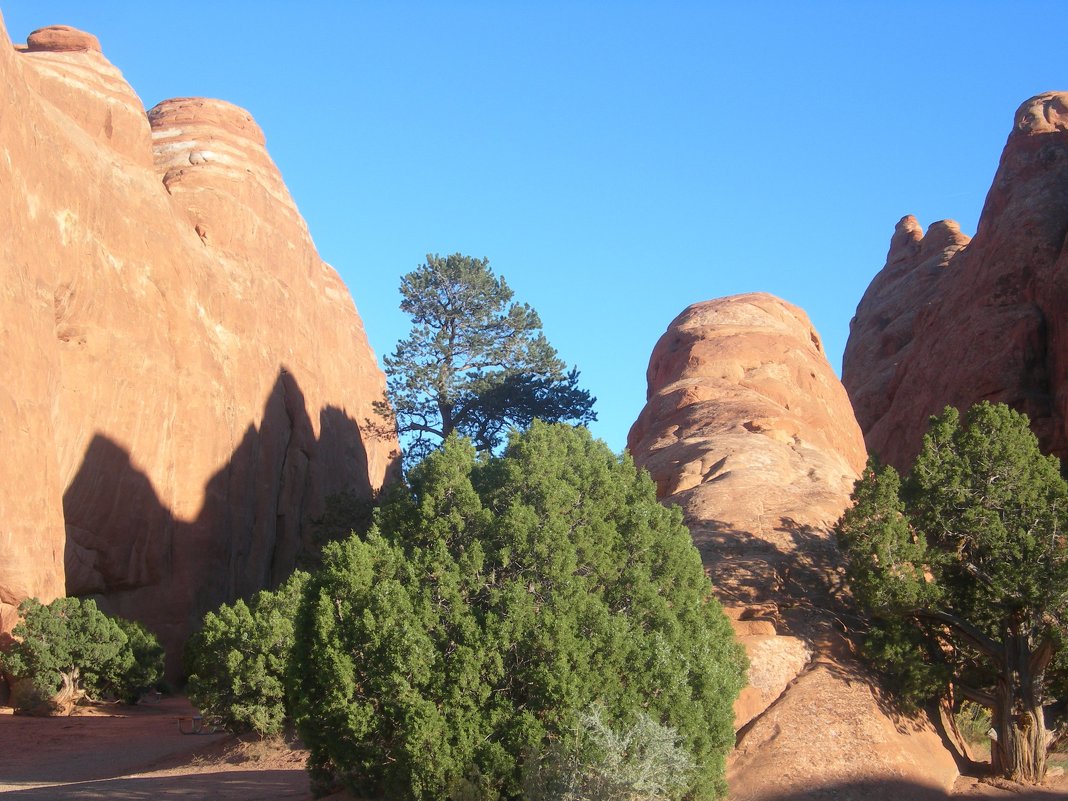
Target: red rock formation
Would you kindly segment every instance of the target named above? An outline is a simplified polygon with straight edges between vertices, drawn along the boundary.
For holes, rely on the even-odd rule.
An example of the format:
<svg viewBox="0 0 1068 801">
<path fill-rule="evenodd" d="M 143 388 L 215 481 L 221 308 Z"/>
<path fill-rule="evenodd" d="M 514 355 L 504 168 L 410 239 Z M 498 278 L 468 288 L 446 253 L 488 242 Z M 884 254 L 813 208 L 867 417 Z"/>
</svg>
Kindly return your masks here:
<svg viewBox="0 0 1068 801">
<path fill-rule="evenodd" d="M 821 661 L 802 673 L 782 696 L 744 732 L 728 764 L 729 797 L 749 801 L 823 801 L 827 799 L 854 799 L 866 801 L 897 801 L 947 798 L 958 774 L 956 764 L 925 717 L 909 719 L 886 708 L 884 693 L 854 665 Z"/>
<path fill-rule="evenodd" d="M 844 357 L 842 375 L 870 450 L 901 470 L 908 468 L 919 449 L 929 416 L 950 405 L 963 409 L 983 399 L 1005 402 L 1027 413 L 1044 449 L 1064 458 L 1068 455 L 1068 292 L 1068 93 L 1046 93 L 1028 100 L 1018 110 L 974 238 L 969 241 L 952 222 L 934 223 L 925 236 L 915 218 L 907 217 L 898 224 L 884 269 L 877 275 L 858 306 Z"/>
<path fill-rule="evenodd" d="M 221 101 L 184 99 L 164 102 L 149 113 L 89 35 L 65 27 L 36 31 L 18 51 L 0 34 L 0 213 L 10 224 L 0 242 L 4 290 L 0 295 L 0 346 L 7 378 L 0 390 L 0 409 L 13 449 L 0 471 L 0 613 L 9 627 L 12 605 L 28 595 L 93 594 L 112 612 L 145 621 L 179 657 L 177 646 L 206 609 L 279 581 L 294 567 L 309 520 L 322 513 L 325 496 L 342 490 L 367 495 L 381 485 L 395 465 L 397 440 L 370 436 L 365 425 L 385 387 L 351 298 L 335 271 L 323 263 L 264 145 L 263 134 L 245 111 Z"/>
<path fill-rule="evenodd" d="M 772 296 L 756 293 L 693 304 L 674 320 L 655 347 L 648 367 L 648 403 L 629 433 L 628 445 L 637 463 L 651 471 L 661 496 L 682 508 L 699 548 L 715 554 L 712 566 L 714 581 L 748 603 L 762 602 L 796 565 L 799 552 L 809 561 L 815 552 L 831 553 L 828 530 L 840 515 L 867 456 L 844 390 L 826 359 L 820 340 L 804 312 Z"/>
<path fill-rule="evenodd" d="M 655 347 L 648 368 L 648 402 L 631 431 L 628 442 L 636 462 L 650 470 L 663 500 L 680 506 L 719 596 L 750 659 L 749 684 L 735 706 L 738 746 L 727 767 L 732 797 L 750 799 L 821 798 L 839 788 L 864 788 L 866 798 L 893 798 L 904 780 L 914 789 L 945 792 L 956 777 L 956 764 L 925 717 L 902 722 L 881 707 L 879 687 L 855 661 L 837 623 L 842 566 L 830 529 L 849 503 L 850 491 L 866 460 L 863 441 L 844 390 L 827 361 L 819 338 L 803 311 L 767 294 L 748 294 L 693 305 L 676 318 Z"/>
</svg>

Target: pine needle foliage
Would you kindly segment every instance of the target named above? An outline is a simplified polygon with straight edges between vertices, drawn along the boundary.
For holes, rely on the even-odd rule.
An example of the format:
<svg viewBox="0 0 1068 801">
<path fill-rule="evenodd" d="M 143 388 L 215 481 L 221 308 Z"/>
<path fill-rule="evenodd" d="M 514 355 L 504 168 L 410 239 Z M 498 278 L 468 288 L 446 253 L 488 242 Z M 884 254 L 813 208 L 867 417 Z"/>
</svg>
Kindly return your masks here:
<svg viewBox="0 0 1068 801">
<path fill-rule="evenodd" d="M 384 361 L 389 400 L 376 403 L 377 412 L 394 421 L 405 442 L 406 461 L 415 463 L 454 433 L 470 438 L 481 452 L 499 450 L 511 428 L 526 429 L 533 420 L 586 424 L 596 419 L 590 394 L 578 386 L 578 370 L 568 370 L 544 335 L 539 315 L 530 305 L 513 302 L 513 292 L 504 279 L 494 274 L 487 259 L 475 259 L 458 253 L 449 256 L 427 255 L 425 264 L 401 278 L 401 308 L 412 320 L 411 332 Z"/>
</svg>

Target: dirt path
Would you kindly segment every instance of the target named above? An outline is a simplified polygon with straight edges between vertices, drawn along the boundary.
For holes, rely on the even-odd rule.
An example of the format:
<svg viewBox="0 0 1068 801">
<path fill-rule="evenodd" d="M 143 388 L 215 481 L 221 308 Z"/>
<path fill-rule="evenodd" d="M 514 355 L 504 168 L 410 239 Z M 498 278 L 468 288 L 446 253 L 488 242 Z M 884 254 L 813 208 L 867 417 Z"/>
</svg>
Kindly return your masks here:
<svg viewBox="0 0 1068 801">
<path fill-rule="evenodd" d="M 183 735 L 178 731 L 177 716 L 195 713 L 185 698 L 175 697 L 150 706 L 96 708 L 91 714 L 65 718 L 30 718 L 0 713 L 0 792 L 5 798 L 59 801 L 178 799 L 215 799 L 219 801 L 311 801 L 303 752 L 283 746 L 241 741 L 229 734 Z"/>
<path fill-rule="evenodd" d="M 228 734 L 184 735 L 178 732 L 177 718 L 195 713 L 186 698 L 172 697 L 150 706 L 94 708 L 90 713 L 68 718 L 30 718 L 0 713 L 0 793 L 6 798 L 42 801 L 147 801 L 179 799 L 211 799 L 215 801 L 312 801 L 304 768 L 305 752 L 285 744 L 241 740 Z M 969 777 L 960 777 L 952 795 L 956 801 L 987 801 L 1000 798 L 1018 801 L 1051 801 L 1068 799 L 1068 776 L 1054 777 L 1045 788 L 1024 788 L 986 784 Z M 855 787 L 813 789 L 792 799 L 872 798 Z M 924 795 L 919 788 L 904 786 L 896 793 L 884 786 L 874 795 L 899 798 L 948 798 L 940 793 Z M 339 795 L 325 801 L 342 801 L 349 796 Z"/>
<path fill-rule="evenodd" d="M 957 799 L 1013 799 L 1017 801 L 1065 801 L 1068 797 L 1068 779 L 1062 775 L 1048 777 L 1045 784 L 1039 787 L 1029 787 L 1003 782 L 986 782 L 970 776 L 961 776 L 954 785 L 953 797 Z"/>
</svg>

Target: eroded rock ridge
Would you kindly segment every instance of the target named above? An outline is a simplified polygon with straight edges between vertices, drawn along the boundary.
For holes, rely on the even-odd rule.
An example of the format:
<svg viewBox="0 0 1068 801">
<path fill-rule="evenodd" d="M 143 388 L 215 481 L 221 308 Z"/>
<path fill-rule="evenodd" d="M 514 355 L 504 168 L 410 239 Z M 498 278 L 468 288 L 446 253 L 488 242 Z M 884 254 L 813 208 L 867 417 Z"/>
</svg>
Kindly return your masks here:
<svg viewBox="0 0 1068 801">
<path fill-rule="evenodd" d="M 1019 107 L 974 237 L 969 239 L 952 220 L 932 224 L 925 234 L 915 217 L 906 217 L 897 224 L 885 265 L 872 282 L 858 306 L 843 359 L 842 376 L 870 450 L 902 471 L 908 469 L 919 450 L 929 417 L 949 405 L 964 409 L 981 400 L 1004 402 L 1028 414 L 1044 450 L 1068 458 L 1068 247 L 1068 93 L 1050 92 L 1033 97 Z"/>
</svg>

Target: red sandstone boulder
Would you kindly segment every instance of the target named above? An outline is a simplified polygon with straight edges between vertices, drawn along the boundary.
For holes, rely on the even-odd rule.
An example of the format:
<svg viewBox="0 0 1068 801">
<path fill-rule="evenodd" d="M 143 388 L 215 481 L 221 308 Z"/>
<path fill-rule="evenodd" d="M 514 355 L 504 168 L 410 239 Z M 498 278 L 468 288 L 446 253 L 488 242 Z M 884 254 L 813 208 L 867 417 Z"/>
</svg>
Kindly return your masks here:
<svg viewBox="0 0 1068 801">
<path fill-rule="evenodd" d="M 809 663 L 813 654 L 812 649 L 800 638 L 779 633 L 774 619 L 758 617 L 759 611 L 729 605 L 726 610 L 731 619 L 731 624 L 738 642 L 743 646 L 750 663 L 745 687 L 734 704 L 735 730 L 740 729 L 759 716 L 775 702 Z"/>
<path fill-rule="evenodd" d="M 842 376 L 870 450 L 901 470 L 907 469 L 918 452 L 929 416 L 950 405 L 963 409 L 982 399 L 1005 402 L 1027 413 L 1044 449 L 1062 458 L 1068 457 L 1068 251 L 1068 93 L 1044 93 L 1025 102 L 1018 110 L 974 238 L 968 240 L 952 222 L 934 223 L 925 235 L 915 219 L 907 216 L 897 226 L 884 269 L 877 275 L 858 306 L 843 360 Z"/>
<path fill-rule="evenodd" d="M 739 639 L 750 658 L 749 684 L 735 706 L 738 746 L 727 767 L 733 799 L 825 798 L 834 795 L 883 799 L 944 795 L 957 775 L 955 761 L 926 717 L 899 718 L 883 704 L 878 687 L 853 657 L 840 626 L 842 566 L 831 528 L 844 509 L 867 454 L 844 389 L 827 362 L 820 340 L 803 311 L 767 294 L 748 294 L 693 305 L 675 319 L 654 349 L 648 369 L 648 402 L 631 431 L 628 443 L 636 462 L 651 471 L 663 501 L 680 506 Z"/>
<path fill-rule="evenodd" d="M 163 102 L 150 115 L 89 35 L 62 27 L 34 32 L 26 49 L 16 51 L 0 30 L 0 213 L 9 223 L 0 242 L 4 292 L 0 294 L 0 348 L 7 378 L 0 388 L 0 407 L 10 451 L 0 470 L 0 617 L 9 629 L 14 605 L 25 596 L 94 595 L 105 610 L 143 621 L 161 636 L 176 667 L 181 642 L 207 609 L 281 581 L 309 548 L 309 523 L 323 513 L 326 496 L 343 491 L 369 497 L 395 469 L 397 439 L 369 433 L 385 385 L 350 295 L 335 271 L 323 263 L 264 144 L 263 134 L 245 111 L 217 100 L 185 99 Z"/>
<path fill-rule="evenodd" d="M 840 798 L 868 801 L 915 801 L 947 798 L 958 774 L 955 761 L 926 717 L 904 718 L 887 705 L 885 695 L 862 669 L 825 660 L 814 661 L 779 699 L 746 729 L 728 763 L 729 796 L 740 801 L 821 801 Z"/>
<path fill-rule="evenodd" d="M 101 48 L 98 39 L 93 35 L 68 26 L 56 25 L 38 29 L 30 33 L 27 38 L 26 49 L 30 51 L 53 51 L 57 52 L 78 51 L 94 51 L 99 52 Z"/>
<path fill-rule="evenodd" d="M 628 435 L 628 445 L 638 465 L 650 470 L 661 498 L 681 507 L 717 584 L 742 603 L 758 603 L 776 595 L 784 582 L 797 581 L 802 573 L 832 570 L 838 558 L 829 531 L 846 506 L 855 480 L 866 459 L 863 442 L 843 388 L 826 360 L 820 339 L 803 311 L 768 294 L 752 293 L 692 305 L 676 318 L 654 348 L 648 368 L 648 402 Z"/>
</svg>

